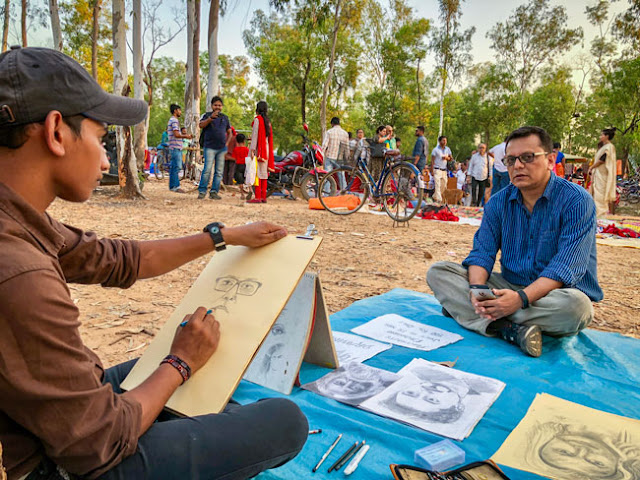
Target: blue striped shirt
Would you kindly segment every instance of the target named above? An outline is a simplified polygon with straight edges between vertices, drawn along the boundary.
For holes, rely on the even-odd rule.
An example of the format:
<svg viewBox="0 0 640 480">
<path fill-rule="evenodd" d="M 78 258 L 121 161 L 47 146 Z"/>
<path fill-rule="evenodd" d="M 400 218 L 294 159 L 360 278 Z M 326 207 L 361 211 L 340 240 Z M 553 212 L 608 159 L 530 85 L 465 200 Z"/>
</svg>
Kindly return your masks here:
<svg viewBox="0 0 640 480">
<path fill-rule="evenodd" d="M 591 197 L 584 188 L 551 174 L 550 179 L 542 196 L 537 201 L 531 214 L 524 205 L 521 193 L 512 183 L 490 199 L 485 208 L 482 223 L 475 235 L 473 249 L 463 263 L 465 267 L 476 264 L 491 273 L 495 263 L 497 252 L 501 249 L 501 266 L 503 278 L 515 285 L 527 286 L 542 276 L 563 283 L 565 287 L 575 288 L 583 292 L 593 301 L 603 300 L 603 293 L 597 281 L 596 234 L 597 227 L 595 205 Z"/>
</svg>

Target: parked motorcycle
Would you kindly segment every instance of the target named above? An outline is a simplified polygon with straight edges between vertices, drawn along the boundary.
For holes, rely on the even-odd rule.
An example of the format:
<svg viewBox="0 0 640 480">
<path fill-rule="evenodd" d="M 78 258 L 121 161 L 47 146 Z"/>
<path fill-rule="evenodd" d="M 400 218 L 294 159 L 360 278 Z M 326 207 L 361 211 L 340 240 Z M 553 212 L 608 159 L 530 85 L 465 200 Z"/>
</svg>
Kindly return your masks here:
<svg viewBox="0 0 640 480">
<path fill-rule="evenodd" d="M 275 172 L 270 173 L 268 178 L 267 197 L 276 192 L 281 192 L 290 198 L 294 198 L 298 188 L 304 200 L 308 200 L 317 196 L 317 187 L 327 171 L 321 168 L 324 163 L 324 156 L 321 146 L 316 142 L 311 142 L 307 136 L 309 130 L 305 123 L 303 127 L 306 133 L 302 135 L 304 145 L 302 151 L 291 152 L 280 161 L 275 163 Z M 328 183 L 327 195 L 335 195 L 337 187 L 335 182 L 332 178 Z"/>
</svg>

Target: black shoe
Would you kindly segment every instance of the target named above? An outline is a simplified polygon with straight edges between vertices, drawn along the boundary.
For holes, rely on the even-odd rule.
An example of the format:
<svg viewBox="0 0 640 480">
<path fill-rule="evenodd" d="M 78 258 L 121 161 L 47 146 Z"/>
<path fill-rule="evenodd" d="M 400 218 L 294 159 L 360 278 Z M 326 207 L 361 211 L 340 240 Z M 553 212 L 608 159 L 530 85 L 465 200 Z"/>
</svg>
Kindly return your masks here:
<svg viewBox="0 0 640 480">
<path fill-rule="evenodd" d="M 497 332 L 498 336 L 508 342 L 518 346 L 526 354 L 533 357 L 539 357 L 542 352 L 542 336 L 540 327 L 536 325 L 529 326 L 516 324 L 506 320 L 504 324 Z"/>
<path fill-rule="evenodd" d="M 454 317 L 443 307 L 442 308 L 442 313 L 445 317 L 452 318 Z"/>
<path fill-rule="evenodd" d="M 197 198 L 200 199 L 204 199 L 206 196 L 206 194 L 204 193 L 199 193 Z"/>
<path fill-rule="evenodd" d="M 219 200 L 223 198 L 216 192 L 210 192 L 210 199 L 212 199 Z"/>
</svg>

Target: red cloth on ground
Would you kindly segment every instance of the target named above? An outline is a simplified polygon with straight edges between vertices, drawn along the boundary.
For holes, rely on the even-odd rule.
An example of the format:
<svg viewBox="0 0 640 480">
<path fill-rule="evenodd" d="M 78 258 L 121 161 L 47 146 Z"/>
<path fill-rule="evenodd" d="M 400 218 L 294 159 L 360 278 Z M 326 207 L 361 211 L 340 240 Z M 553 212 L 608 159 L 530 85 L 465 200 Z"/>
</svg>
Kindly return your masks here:
<svg viewBox="0 0 640 480">
<path fill-rule="evenodd" d="M 245 146 L 236 146 L 234 150 L 232 156 L 235 158 L 237 166 L 239 164 L 245 164 L 245 160 L 249 153 L 249 148 Z"/>
<path fill-rule="evenodd" d="M 603 233 L 613 234 L 621 237 L 630 238 L 640 238 L 640 233 L 628 228 L 619 228 L 612 224 L 610 224 L 602 230 L 602 234 Z"/>
<path fill-rule="evenodd" d="M 264 121 L 261 115 L 255 115 L 254 123 L 257 119 L 259 123 L 257 144 L 256 151 L 256 155 L 259 159 L 268 160 L 268 168 L 275 168 L 274 154 L 273 149 L 273 130 L 270 124 L 270 133 L 268 141 L 268 152 L 266 151 L 267 147 L 267 144 L 265 132 L 265 126 Z"/>
<path fill-rule="evenodd" d="M 458 222 L 460 218 L 449 211 L 445 209 L 442 210 L 437 212 L 431 211 L 427 211 L 418 215 L 423 219 L 434 220 L 447 221 Z"/>
</svg>

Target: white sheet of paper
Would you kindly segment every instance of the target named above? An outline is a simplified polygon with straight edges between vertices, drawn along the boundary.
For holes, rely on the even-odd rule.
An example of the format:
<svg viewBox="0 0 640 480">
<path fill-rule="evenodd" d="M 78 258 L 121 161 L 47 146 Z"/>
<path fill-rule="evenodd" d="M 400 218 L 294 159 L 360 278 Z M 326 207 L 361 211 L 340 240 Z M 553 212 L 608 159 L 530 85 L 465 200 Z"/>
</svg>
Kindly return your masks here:
<svg viewBox="0 0 640 480">
<path fill-rule="evenodd" d="M 446 345 L 454 343 L 462 339 L 462 336 L 432 326 L 419 323 L 396 314 L 387 314 L 376 318 L 360 326 L 351 329 L 352 332 L 377 340 L 391 343 L 397 345 L 426 351 L 430 351 Z"/>
<path fill-rule="evenodd" d="M 498 380 L 452 369 L 421 359 L 414 359 L 397 373 L 403 377 L 377 395 L 363 402 L 360 407 L 371 412 L 406 423 L 436 434 L 458 440 L 462 440 L 468 436 L 505 387 L 504 383 Z"/>
<path fill-rule="evenodd" d="M 345 365 L 351 362 L 363 362 L 382 352 L 392 348 L 391 344 L 384 343 L 343 332 L 333 332 L 334 340 L 340 365 Z"/>
</svg>

